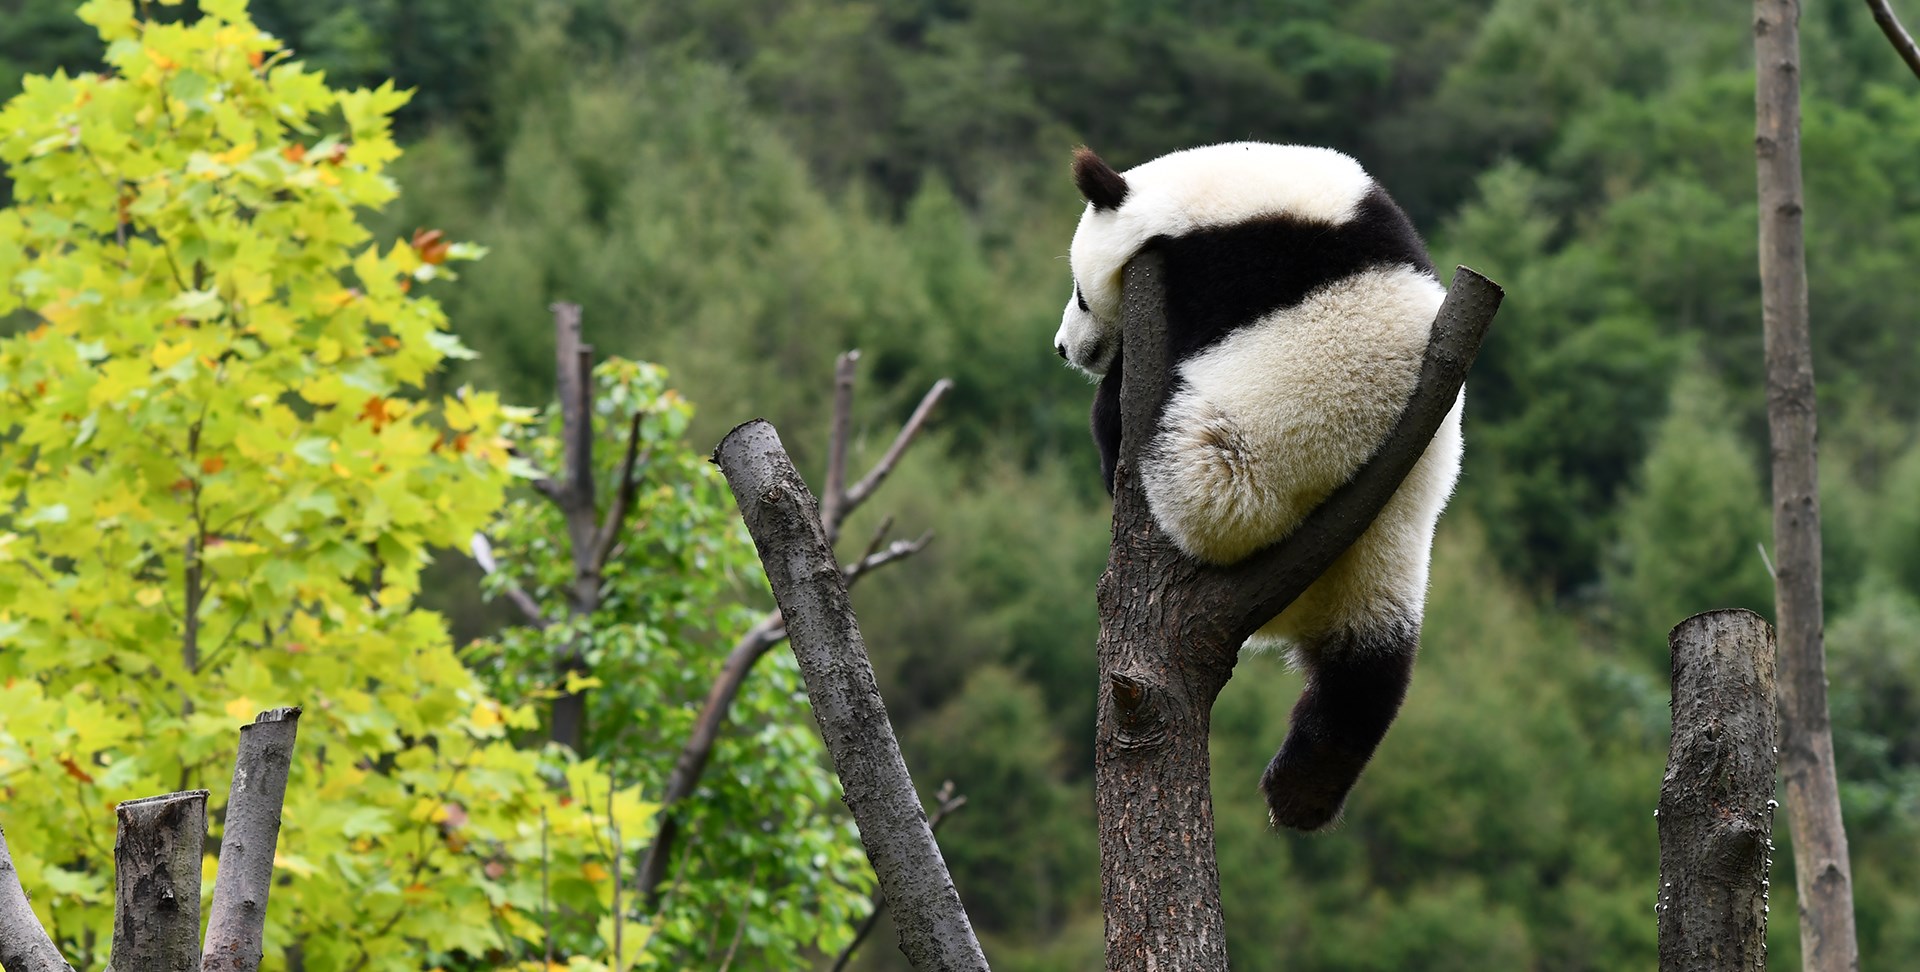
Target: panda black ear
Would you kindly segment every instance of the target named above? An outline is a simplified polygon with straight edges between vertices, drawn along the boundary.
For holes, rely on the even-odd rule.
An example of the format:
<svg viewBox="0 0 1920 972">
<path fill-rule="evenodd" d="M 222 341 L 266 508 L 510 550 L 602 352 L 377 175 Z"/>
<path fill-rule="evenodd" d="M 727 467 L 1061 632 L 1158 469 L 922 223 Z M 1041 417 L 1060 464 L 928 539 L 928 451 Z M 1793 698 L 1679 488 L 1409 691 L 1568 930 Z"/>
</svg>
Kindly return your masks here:
<svg viewBox="0 0 1920 972">
<path fill-rule="evenodd" d="M 1072 167 L 1075 182 L 1081 193 L 1097 211 L 1115 210 L 1120 207 L 1128 195 L 1129 187 L 1124 177 L 1105 162 L 1086 146 L 1081 146 L 1074 151 Z"/>
</svg>

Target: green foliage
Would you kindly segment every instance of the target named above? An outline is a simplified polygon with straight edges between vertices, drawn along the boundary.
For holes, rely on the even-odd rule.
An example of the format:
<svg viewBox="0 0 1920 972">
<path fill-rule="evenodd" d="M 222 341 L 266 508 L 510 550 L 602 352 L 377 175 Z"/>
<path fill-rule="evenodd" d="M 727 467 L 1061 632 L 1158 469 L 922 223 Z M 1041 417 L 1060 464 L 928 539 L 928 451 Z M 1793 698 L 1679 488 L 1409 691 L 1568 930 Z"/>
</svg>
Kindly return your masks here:
<svg viewBox="0 0 1920 972">
<path fill-rule="evenodd" d="M 556 505 L 537 495 L 509 501 L 489 529 L 500 566 L 486 581 L 491 592 L 517 586 L 549 609 L 554 623 L 543 629 L 515 627 L 471 649 L 484 679 L 500 699 L 536 706 L 557 693 L 552 664 L 579 636 L 588 639 L 588 734 L 582 751 L 646 793 L 660 793 L 732 643 L 759 615 L 737 602 L 742 587 L 762 585 L 760 569 L 721 475 L 684 440 L 693 410 L 656 366 L 613 358 L 595 368 L 593 416 L 603 431 L 595 471 L 598 497 L 615 496 L 629 418 L 638 413 L 639 483 L 619 541 L 603 572 L 603 598 L 597 612 L 573 615 L 565 608 L 574 570 L 564 517 Z M 713 966 L 737 929 L 743 934 L 735 960 L 768 969 L 810 969 L 813 952 L 835 953 L 847 943 L 873 883 L 851 823 L 833 811 L 839 789 L 813 732 L 792 653 L 779 647 L 761 659 L 734 702 L 699 786 L 676 810 L 681 829 L 648 953 L 666 969 Z M 520 440 L 518 452 L 542 470 L 563 470 L 558 407 Z"/>
<path fill-rule="evenodd" d="M 1738 606 L 1771 615 L 1773 584 L 1760 553 L 1771 531 L 1769 508 L 1758 472 L 1758 461 L 1728 426 L 1731 405 L 1711 377 L 1694 368 L 1685 368 L 1676 383 L 1667 416 L 1658 427 L 1635 488 L 1622 502 L 1620 544 L 1609 576 L 1610 598 L 1620 615 L 1615 626 L 1624 652 L 1646 658 L 1655 671 L 1668 657 L 1666 633 L 1682 619 L 1700 611 Z"/>
<path fill-rule="evenodd" d="M 236 725 L 270 705 L 306 707 L 289 789 L 268 941 L 302 944 L 307 969 L 410 969 L 433 957 L 512 958 L 539 938 L 543 843 L 569 943 L 594 950 L 607 932 L 607 813 L 623 820 L 629 848 L 645 843 L 651 810 L 630 787 L 610 799 L 593 764 L 562 765 L 504 739 L 533 714 L 496 703 L 456 658 L 440 617 L 413 606 L 430 548 L 459 543 L 499 505 L 508 477 L 507 414 L 492 395 L 466 390 L 443 400 L 417 391 L 446 358 L 467 355 L 435 301 L 411 292 L 478 248 L 378 245 L 356 219 L 395 195 L 383 166 L 397 155 L 387 118 L 407 97 L 390 86 L 335 92 L 247 20 L 243 2 L 206 3 L 192 24 L 148 22 L 125 0 L 94 0 L 80 10 L 107 43 L 107 73 L 32 77 L 0 113 L 0 155 L 14 184 L 14 206 L 0 212 L 0 311 L 30 314 L 31 329 L 0 342 L 0 779 L 12 852 L 43 919 L 79 965 L 102 962 L 111 924 L 112 804 L 133 797 L 200 785 L 224 794 Z"/>
</svg>

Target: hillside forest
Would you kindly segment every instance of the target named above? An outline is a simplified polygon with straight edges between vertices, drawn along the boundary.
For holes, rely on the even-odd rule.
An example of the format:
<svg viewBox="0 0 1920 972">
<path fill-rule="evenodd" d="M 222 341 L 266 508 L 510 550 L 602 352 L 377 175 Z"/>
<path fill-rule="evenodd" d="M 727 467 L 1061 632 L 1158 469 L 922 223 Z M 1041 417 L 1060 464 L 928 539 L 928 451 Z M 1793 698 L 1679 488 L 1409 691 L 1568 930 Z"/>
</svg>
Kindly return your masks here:
<svg viewBox="0 0 1920 972">
<path fill-rule="evenodd" d="M 613 363 L 597 379 L 603 403 L 653 402 L 646 433 L 663 472 L 697 485 L 648 509 L 646 528 L 668 531 L 620 575 L 635 634 L 607 642 L 597 749 L 633 784 L 631 819 L 657 788 L 705 684 L 685 673 L 713 663 L 770 601 L 703 455 L 737 422 L 768 417 L 809 477 L 824 469 L 836 356 L 860 349 L 851 468 L 866 469 L 936 379 L 954 385 L 891 481 L 846 524 L 844 556 L 889 516 L 927 549 L 861 581 L 853 597 L 908 764 L 928 792 L 948 778 L 968 799 L 939 840 L 996 969 L 1098 968 L 1102 938 L 1091 780 L 1096 582 L 1106 559 L 1109 508 L 1085 420 L 1093 389 L 1051 352 L 1068 284 L 1064 253 L 1082 205 L 1066 174 L 1070 150 L 1084 142 L 1121 168 L 1185 146 L 1245 138 L 1335 146 L 1359 158 L 1414 218 L 1443 269 L 1466 263 L 1502 283 L 1508 296 L 1467 387 L 1465 470 L 1438 537 L 1420 661 L 1406 707 L 1331 834 L 1273 833 L 1255 786 L 1300 685 L 1277 656 L 1245 656 L 1214 714 L 1212 748 L 1221 876 L 1234 967 L 1247 970 L 1630 970 L 1654 964 L 1655 801 L 1668 736 L 1666 631 L 1692 612 L 1735 605 L 1771 614 L 1765 408 L 1757 264 L 1750 13 L 1736 0 L 1162 2 L 1157 0 L 253 0 L 244 13 L 335 89 L 398 87 L 391 111 L 393 199 L 371 188 L 354 210 L 382 247 L 431 227 L 485 255 L 426 287 L 462 350 L 415 375 L 429 395 L 543 408 L 555 394 L 552 301 L 579 303 L 588 340 Z M 1920 951 L 1920 368 L 1920 84 L 1889 51 L 1862 3 L 1829 3 L 1802 14 L 1806 224 L 1820 418 L 1829 677 L 1864 967 L 1891 969 Z M 665 967 L 808 968 L 832 956 L 864 913 L 871 880 L 832 792 L 789 661 L 757 670 L 738 732 L 703 793 L 717 803 L 675 919 L 652 930 Z M 452 531 L 421 527 L 416 594 L 437 612 L 511 730 L 541 645 Z M 69 0 L 0 3 L 0 95 L 14 96 L 29 76 L 95 72 L 112 51 Z M 538 553 L 562 528 L 504 465 L 458 512 L 462 525 L 497 507 L 493 543 Z M 1776 827 L 1770 966 L 1798 967 L 1791 846 Z M 366 955 L 373 968 L 484 967 L 480 945 L 437 939 L 420 950 Z M 853 963 L 871 972 L 906 968 L 883 926 Z M 0 675 L 32 677 L 10 648 L 0 612 Z M 360 956 L 314 948 L 310 968 L 353 968 Z M 17 336 L 36 323 L 22 309 L 0 325 Z M 189 22 L 193 8 L 156 7 L 152 17 Z M 0 415 L 0 466 L 17 445 Z M 771 798 L 802 811 L 739 811 Z"/>
</svg>

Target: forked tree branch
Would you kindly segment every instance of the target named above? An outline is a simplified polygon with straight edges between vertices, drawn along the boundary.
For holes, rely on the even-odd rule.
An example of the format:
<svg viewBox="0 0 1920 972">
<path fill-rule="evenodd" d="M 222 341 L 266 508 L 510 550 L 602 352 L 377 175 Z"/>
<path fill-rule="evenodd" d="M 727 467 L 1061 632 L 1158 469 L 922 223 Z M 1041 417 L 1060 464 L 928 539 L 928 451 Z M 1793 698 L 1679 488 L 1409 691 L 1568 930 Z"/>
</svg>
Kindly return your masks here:
<svg viewBox="0 0 1920 972">
<path fill-rule="evenodd" d="M 1134 259 L 1125 270 L 1121 439 L 1108 567 L 1100 582 L 1099 694 L 1095 773 L 1109 972 L 1145 972 L 1152 969 L 1225 970 L 1227 961 L 1213 829 L 1208 736 L 1212 704 L 1231 675 L 1242 642 L 1301 593 L 1364 532 L 1427 447 L 1452 406 L 1500 299 L 1500 288 L 1464 267 L 1459 270 L 1433 325 L 1416 387 L 1394 428 L 1366 463 L 1280 542 L 1231 567 L 1209 567 L 1179 553 L 1154 520 L 1139 483 L 1140 456 L 1155 429 L 1170 386 L 1165 268 L 1161 256 L 1150 250 Z"/>
<path fill-rule="evenodd" d="M 1722 610 L 1691 616 L 1670 632 L 1672 732 L 1669 757 L 1658 804 L 1660 879 L 1656 908 L 1661 971 L 1692 972 L 1705 969 L 1729 972 L 1765 972 L 1768 889 L 1778 726 L 1775 690 L 1775 645 L 1770 626 L 1750 610 Z"/>
<path fill-rule="evenodd" d="M 10 855 L 5 839 L 4 831 L 0 829 L 0 967 L 13 972 L 73 972 L 34 914 Z"/>
<path fill-rule="evenodd" d="M 295 707 L 262 711 L 253 723 L 242 727 L 225 817 L 213 897 L 201 962 L 202 972 L 256 972 L 261 963 L 265 920 L 287 784 L 301 708 Z"/>
<path fill-rule="evenodd" d="M 726 476 L 763 563 L 786 625 L 827 748 L 882 890 L 894 904 L 902 951 L 916 969 L 958 972 L 988 968 L 922 810 L 884 708 L 847 593 L 846 580 L 829 547 L 812 493 L 794 468 L 771 425 L 757 419 L 736 428 L 722 440 L 713 457 Z"/>
<path fill-rule="evenodd" d="M 1887 0 L 1866 0 L 1876 22 L 1899 56 L 1916 76 L 1920 78 L 1920 48 L 1903 26 Z"/>
</svg>

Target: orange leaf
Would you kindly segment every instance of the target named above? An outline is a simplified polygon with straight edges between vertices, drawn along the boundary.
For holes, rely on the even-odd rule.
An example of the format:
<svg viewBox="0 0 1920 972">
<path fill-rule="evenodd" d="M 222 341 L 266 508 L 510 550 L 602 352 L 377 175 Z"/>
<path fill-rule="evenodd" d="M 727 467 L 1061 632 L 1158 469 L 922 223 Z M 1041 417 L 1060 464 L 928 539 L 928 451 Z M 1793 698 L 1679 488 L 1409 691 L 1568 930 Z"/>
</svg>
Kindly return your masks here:
<svg viewBox="0 0 1920 972">
<path fill-rule="evenodd" d="M 451 244 L 446 239 L 443 231 L 436 229 L 431 230 L 417 229 L 412 237 L 411 245 L 424 263 L 436 265 L 444 263 L 448 256 Z"/>
<path fill-rule="evenodd" d="M 283 149 L 281 153 L 284 158 L 293 163 L 300 163 L 304 161 L 307 151 L 304 146 L 297 144 L 293 144 Z"/>
<path fill-rule="evenodd" d="M 264 59 L 262 51 L 255 50 L 248 52 L 247 59 L 250 66 L 257 69 L 262 66 Z"/>
<path fill-rule="evenodd" d="M 59 761 L 69 775 L 82 783 L 90 784 L 94 782 L 93 777 L 84 770 L 69 756 L 62 756 Z"/>
<path fill-rule="evenodd" d="M 210 475 L 219 473 L 225 467 L 225 461 L 223 457 L 218 455 L 213 455 L 203 459 L 200 463 L 200 467 L 203 472 Z"/>
<path fill-rule="evenodd" d="M 380 396 L 376 395 L 367 399 L 357 418 L 370 422 L 374 431 L 377 435 L 393 418 L 385 399 Z"/>
</svg>

